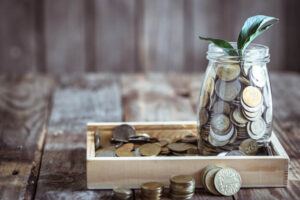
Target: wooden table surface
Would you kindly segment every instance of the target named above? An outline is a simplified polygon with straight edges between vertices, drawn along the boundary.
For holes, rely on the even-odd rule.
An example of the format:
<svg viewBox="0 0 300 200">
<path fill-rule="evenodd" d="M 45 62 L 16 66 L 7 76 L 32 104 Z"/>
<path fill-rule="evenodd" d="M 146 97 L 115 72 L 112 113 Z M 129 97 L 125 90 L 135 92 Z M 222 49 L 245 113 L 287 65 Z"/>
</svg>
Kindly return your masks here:
<svg viewBox="0 0 300 200">
<path fill-rule="evenodd" d="M 202 75 L 131 74 L 125 75 L 101 74 L 91 74 L 87 75 L 77 75 L 60 78 L 45 76 L 29 75 L 18 77 L 0 77 L 0 199 L 112 199 L 112 190 L 86 190 L 86 153 L 85 124 L 89 121 L 106 122 L 129 121 L 161 121 L 194 120 L 197 100 L 202 79 Z M 289 73 L 274 73 L 270 75 L 272 90 L 275 122 L 273 127 L 278 133 L 279 139 L 290 157 L 289 178 L 288 188 L 276 188 L 242 189 L 234 197 L 215 197 L 202 190 L 197 190 L 193 199 L 297 199 L 300 195 L 300 94 L 300 75 Z M 134 191 L 135 199 L 140 199 L 140 191 Z"/>
</svg>

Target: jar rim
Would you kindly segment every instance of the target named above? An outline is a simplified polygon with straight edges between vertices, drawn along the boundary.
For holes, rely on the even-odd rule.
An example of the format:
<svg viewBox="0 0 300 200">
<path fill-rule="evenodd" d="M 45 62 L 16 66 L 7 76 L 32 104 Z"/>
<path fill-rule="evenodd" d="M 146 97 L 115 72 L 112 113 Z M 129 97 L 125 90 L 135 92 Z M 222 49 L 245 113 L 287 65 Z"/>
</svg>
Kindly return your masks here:
<svg viewBox="0 0 300 200">
<path fill-rule="evenodd" d="M 260 44 L 255 43 L 251 43 L 245 50 L 243 56 L 232 56 L 227 54 L 226 51 L 231 49 L 227 48 L 223 48 L 219 47 L 212 43 L 210 43 L 208 47 L 207 56 L 208 59 L 216 59 L 221 58 L 221 57 L 226 59 L 238 61 L 261 62 L 269 62 L 270 55 L 269 53 L 269 49 L 267 46 Z M 238 50 L 237 47 L 237 43 L 235 42 L 228 42 L 235 48 L 233 49 Z"/>
</svg>

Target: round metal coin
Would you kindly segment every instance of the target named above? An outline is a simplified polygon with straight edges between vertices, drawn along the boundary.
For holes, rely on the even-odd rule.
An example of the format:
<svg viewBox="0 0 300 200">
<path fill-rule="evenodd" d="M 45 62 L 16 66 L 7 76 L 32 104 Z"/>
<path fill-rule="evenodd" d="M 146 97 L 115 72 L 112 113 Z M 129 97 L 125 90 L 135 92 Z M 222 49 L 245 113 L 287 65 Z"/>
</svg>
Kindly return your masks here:
<svg viewBox="0 0 300 200">
<path fill-rule="evenodd" d="M 214 180 L 214 184 L 217 191 L 221 194 L 225 196 L 230 196 L 235 194 L 239 191 L 242 184 L 242 180 L 241 177 L 237 171 L 231 168 L 223 168 L 216 173 Z"/>
<path fill-rule="evenodd" d="M 240 147 L 239 145 L 239 150 L 247 155 L 256 155 L 259 148 L 258 143 L 254 140 L 250 138 L 247 139 L 241 142 Z"/>
<path fill-rule="evenodd" d="M 161 149 L 161 146 L 160 145 L 148 143 L 149 144 L 145 144 L 141 146 L 140 145 L 139 151 L 141 155 L 146 156 L 156 156 L 160 153 Z"/>
<path fill-rule="evenodd" d="M 217 75 L 219 78 L 220 79 L 224 81 L 231 81 L 237 78 L 240 74 L 240 68 L 239 64 L 228 64 L 226 65 L 222 65 L 218 66 L 217 71 Z"/>
<path fill-rule="evenodd" d="M 126 124 L 121 124 L 123 125 L 116 126 L 113 131 L 113 140 L 116 141 L 126 141 L 124 142 L 128 141 L 129 137 L 133 135 L 136 135 L 136 130 L 133 126 Z"/>
<path fill-rule="evenodd" d="M 252 86 L 248 86 L 243 90 L 242 97 L 243 101 L 247 106 L 251 107 L 255 107 L 259 106 L 262 102 L 262 95 L 261 91 L 257 88 Z"/>
</svg>

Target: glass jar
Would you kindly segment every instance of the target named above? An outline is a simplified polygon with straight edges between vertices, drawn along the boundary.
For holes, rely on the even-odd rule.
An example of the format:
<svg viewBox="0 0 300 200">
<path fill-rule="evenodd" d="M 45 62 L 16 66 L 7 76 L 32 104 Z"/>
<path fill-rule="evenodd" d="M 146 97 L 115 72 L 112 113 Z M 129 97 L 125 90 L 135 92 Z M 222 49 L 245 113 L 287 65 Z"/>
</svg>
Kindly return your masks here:
<svg viewBox="0 0 300 200">
<path fill-rule="evenodd" d="M 267 46 L 256 44 L 250 44 L 245 51 L 243 57 L 235 56 L 229 56 L 226 50 L 218 47 L 211 43 L 208 48 L 207 57 L 209 61 L 203 81 L 200 93 L 198 107 L 198 132 L 200 136 L 198 144 L 200 153 L 204 155 L 215 155 L 221 152 L 234 150 L 238 150 L 242 141 L 251 138 L 257 142 L 258 146 L 268 146 L 272 132 L 272 98 L 270 84 L 266 65 L 270 60 L 269 50 Z M 236 43 L 231 43 L 233 47 L 236 47 Z"/>
</svg>

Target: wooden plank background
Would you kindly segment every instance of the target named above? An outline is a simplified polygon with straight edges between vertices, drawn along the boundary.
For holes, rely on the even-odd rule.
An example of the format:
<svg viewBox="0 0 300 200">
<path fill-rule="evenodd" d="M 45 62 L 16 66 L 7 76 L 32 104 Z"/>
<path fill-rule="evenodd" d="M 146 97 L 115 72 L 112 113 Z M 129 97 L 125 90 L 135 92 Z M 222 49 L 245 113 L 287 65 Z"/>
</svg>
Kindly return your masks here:
<svg viewBox="0 0 300 200">
<path fill-rule="evenodd" d="M 201 35 L 222 38 L 233 41 L 237 38 L 239 31 L 247 17 L 258 14 L 272 15 L 280 18 L 280 23 L 258 38 L 255 42 L 264 44 L 270 47 L 271 57 L 270 70 L 287 70 L 300 71 L 298 66 L 297 57 L 300 30 L 297 20 L 300 16 L 296 8 L 300 6 L 300 1 L 294 0 L 285 1 L 277 0 L 254 0 L 250 1 L 242 0 L 191 0 L 187 1 L 179 0 L 130 0 L 126 1 L 118 0 L 28 0 L 19 1 L 15 0 L 0 0 L 0 73 L 15 74 L 28 72 L 56 74 L 63 74 L 100 71 L 111 72 L 147 72 L 151 71 L 172 72 L 191 72 L 204 71 L 207 63 L 205 56 L 207 48 L 207 43 L 199 40 L 197 36 Z"/>
</svg>

